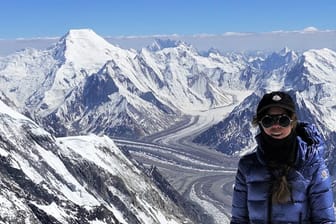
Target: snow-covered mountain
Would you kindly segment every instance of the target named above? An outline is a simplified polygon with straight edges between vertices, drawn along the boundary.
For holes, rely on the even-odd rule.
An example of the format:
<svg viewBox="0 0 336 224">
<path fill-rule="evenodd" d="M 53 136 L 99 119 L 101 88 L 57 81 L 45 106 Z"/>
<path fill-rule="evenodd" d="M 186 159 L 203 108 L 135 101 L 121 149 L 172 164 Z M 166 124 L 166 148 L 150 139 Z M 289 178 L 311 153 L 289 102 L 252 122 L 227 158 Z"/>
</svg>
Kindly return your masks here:
<svg viewBox="0 0 336 224">
<path fill-rule="evenodd" d="M 262 61 L 255 62 L 254 66 L 260 69 L 259 76 L 257 82 L 260 89 L 256 88 L 255 92 L 247 98 L 237 107 L 224 120 L 197 136 L 193 141 L 203 144 L 210 145 L 219 150 L 229 154 L 239 153 L 246 150 L 252 150 L 254 145 L 253 136 L 256 134 L 254 129 L 251 125 L 252 118 L 255 112 L 257 104 L 261 96 L 266 92 L 276 89 L 281 89 L 289 91 L 296 101 L 298 106 L 298 116 L 300 120 L 311 122 L 315 123 L 322 132 L 328 145 L 327 150 L 327 156 L 332 173 L 334 173 L 334 162 L 336 158 L 334 156 L 336 141 L 335 135 L 336 135 L 335 121 L 336 109 L 335 93 L 336 85 L 336 52 L 329 49 L 308 50 L 298 57 L 290 51 L 282 56 L 280 54 L 276 56 L 274 54 Z M 276 66 L 269 70 L 270 65 Z M 275 59 L 275 62 L 269 63 Z"/>
<path fill-rule="evenodd" d="M 182 41 L 191 44 L 200 51 L 205 52 L 212 48 L 220 52 L 251 52 L 256 51 L 277 52 L 286 46 L 293 50 L 301 52 L 312 49 L 330 48 L 328 49 L 336 50 L 336 45 L 335 41 L 336 35 L 336 30 L 320 30 L 314 27 L 308 27 L 301 30 L 290 31 L 280 30 L 269 32 L 228 32 L 220 34 L 204 34 L 182 35 L 175 34 L 171 35 L 137 36 L 121 36 L 117 37 L 109 36 L 103 36 L 107 41 L 113 44 L 121 47 L 127 49 L 131 48 L 136 49 L 140 49 L 151 44 L 157 39 L 165 40 Z M 43 49 L 58 41 L 59 37 L 41 37 L 38 38 L 0 39 L 0 56 L 5 56 L 24 48 L 28 48 Z"/>
<path fill-rule="evenodd" d="M 193 131 L 193 141 L 198 144 L 208 146 L 232 156 L 254 149 L 254 136 L 257 130 L 251 126 L 251 120 L 261 96 L 266 92 L 280 89 L 289 91 L 297 102 L 299 119 L 315 123 L 323 133 L 327 143 L 326 157 L 333 176 L 336 165 L 335 149 L 336 141 L 335 118 L 336 102 L 334 98 L 336 86 L 336 53 L 329 49 L 314 49 L 299 53 L 286 48 L 279 52 L 250 54 L 229 53 L 224 55 L 213 49 L 201 54 L 192 46 L 182 41 L 157 40 L 151 45 L 138 51 L 122 49 L 108 42 L 91 30 L 71 30 L 55 44 L 44 50 L 26 49 L 0 59 L 0 98 L 5 104 L 30 118 L 11 112 L 2 112 L 1 153 L 3 170 L 1 179 L 3 187 L 4 203 L 15 213 L 23 214 L 33 220 L 45 218 L 51 222 L 55 219 L 62 223 L 85 214 L 87 223 L 95 213 L 100 217 L 108 216 L 122 223 L 155 223 L 161 216 L 166 218 L 168 223 L 181 222 L 184 213 L 201 214 L 190 209 L 195 207 L 184 204 L 179 206 L 167 200 L 168 206 L 161 203 L 165 196 L 156 186 L 168 185 L 163 178 L 153 186 L 142 173 L 141 167 L 133 166 L 108 137 L 116 137 L 136 139 L 143 138 L 152 139 L 165 131 L 184 125 L 194 119 L 184 120 L 191 116 L 198 120 L 208 112 L 221 111 L 208 123 L 198 126 L 199 130 Z M 140 203 L 138 197 L 147 194 L 147 188 L 159 195 Z M 139 192 L 134 189 L 139 185 L 140 179 L 146 180 Z M 160 176 L 154 167 L 149 177 Z M 131 171 L 127 177 L 122 171 L 128 167 Z M 158 204 L 165 209 L 158 211 L 153 208 Z M 14 174 L 27 180 L 20 183 Z M 132 214 L 134 221 L 129 221 L 126 214 Z M 12 217 L 9 212 L 5 217 Z M 114 163 L 117 156 L 120 160 Z M 88 167 L 92 173 L 86 172 Z M 9 108 L 1 103 L 3 108 Z M 14 200 L 20 203 L 10 203 Z M 122 165 L 116 168 L 117 163 Z M 78 135 L 87 137 L 74 137 Z"/>
<path fill-rule="evenodd" d="M 157 40 L 150 46 L 139 51 L 122 49 L 111 44 L 88 28 L 83 30 L 71 30 L 54 45 L 44 50 L 27 49 L 0 59 L 0 84 L 3 95 L 7 98 L 22 112 L 32 118 L 46 129 L 57 136 L 64 136 L 91 133 L 113 136 L 138 138 L 151 135 L 164 130 L 183 120 L 183 115 L 198 115 L 198 111 L 206 111 L 214 108 L 237 106 L 219 125 L 195 138 L 195 142 L 213 146 L 217 149 L 231 154 L 250 147 L 254 140 L 243 140 L 253 136 L 248 119 L 253 114 L 258 98 L 266 91 L 278 89 L 291 90 L 298 100 L 301 118 L 315 121 L 325 133 L 327 139 L 334 130 L 334 108 L 332 96 L 335 80 L 335 52 L 329 49 L 311 50 L 299 54 L 287 48 L 268 55 L 255 57 L 235 53 L 222 55 L 214 50 L 205 55 L 199 53 L 190 45 L 181 41 L 165 40 Z M 244 100 L 236 92 L 255 92 Z"/>
<path fill-rule="evenodd" d="M 164 44 L 158 41 L 156 50 L 143 49 L 139 52 L 119 48 L 110 44 L 91 30 L 71 30 L 53 46 L 43 51 L 28 49 L 1 59 L 0 64 L 0 84 L 5 95 L 14 102 L 17 107 L 27 115 L 33 118 L 57 136 L 63 136 L 91 132 L 98 134 L 106 134 L 110 136 L 135 137 L 146 136 L 165 129 L 181 119 L 181 114 L 190 111 L 205 110 L 216 107 L 231 104 L 234 99 L 228 90 L 242 86 L 243 80 L 236 79 L 237 74 L 247 66 L 242 57 L 224 57 L 218 54 L 211 54 L 207 57 L 200 56 L 192 47 L 182 42 Z"/>
<path fill-rule="evenodd" d="M 181 208 L 182 202 L 178 205 L 169 198 L 181 197 L 170 189 L 168 185 L 154 169 L 144 172 L 143 168 L 127 158 L 108 136 L 99 137 L 95 135 L 56 138 L 41 128 L 35 123 L 26 117 L 16 112 L 0 101 L 0 119 L 1 123 L 0 130 L 0 201 L 1 205 L 0 214 L 1 223 L 59 223 L 113 223 L 117 224 L 146 223 L 165 223 L 175 224 L 201 222 L 197 217 L 187 218 L 188 210 L 197 213 L 196 207 L 188 208 L 188 202 Z M 165 193 L 161 190 L 163 183 L 165 187 Z"/>
</svg>

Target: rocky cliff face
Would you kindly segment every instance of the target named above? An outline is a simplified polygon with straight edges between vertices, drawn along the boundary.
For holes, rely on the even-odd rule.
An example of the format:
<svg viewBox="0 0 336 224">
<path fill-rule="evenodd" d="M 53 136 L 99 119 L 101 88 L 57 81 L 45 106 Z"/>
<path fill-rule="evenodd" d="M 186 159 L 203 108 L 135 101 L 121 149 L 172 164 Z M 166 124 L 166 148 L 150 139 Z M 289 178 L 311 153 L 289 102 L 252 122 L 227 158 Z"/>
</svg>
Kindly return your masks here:
<svg viewBox="0 0 336 224">
<path fill-rule="evenodd" d="M 198 221 L 197 217 L 188 218 L 187 209 L 169 198 L 177 198 L 177 192 L 164 193 L 158 186 L 163 180 L 159 179 L 153 183 L 154 177 L 138 164 L 129 160 L 107 136 L 99 137 L 95 135 L 76 137 L 55 138 L 32 121 L 12 110 L 1 102 L 0 118 L 1 122 L 0 131 L 0 220 L 4 223 L 94 223 L 137 223 L 193 223 Z M 161 188 L 169 185 L 165 183 Z"/>
</svg>

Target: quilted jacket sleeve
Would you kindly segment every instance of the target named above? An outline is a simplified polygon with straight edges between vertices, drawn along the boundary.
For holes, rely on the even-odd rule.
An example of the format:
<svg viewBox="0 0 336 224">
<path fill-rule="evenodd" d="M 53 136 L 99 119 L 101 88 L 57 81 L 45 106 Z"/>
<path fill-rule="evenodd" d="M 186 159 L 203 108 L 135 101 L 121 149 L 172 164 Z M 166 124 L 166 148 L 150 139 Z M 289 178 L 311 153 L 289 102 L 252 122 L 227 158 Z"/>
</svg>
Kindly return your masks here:
<svg viewBox="0 0 336 224">
<path fill-rule="evenodd" d="M 330 177 L 329 172 L 323 159 L 319 155 L 315 155 L 317 156 L 317 161 L 313 167 L 315 167 L 314 172 L 312 176 L 311 186 L 309 192 L 309 197 L 311 212 L 311 218 L 312 223 L 335 223 L 335 218 L 333 204 L 333 194 L 331 185 L 331 181 Z"/>
<path fill-rule="evenodd" d="M 233 192 L 232 205 L 232 209 L 231 214 L 232 212 L 231 224 L 242 224 L 249 223 L 247 204 L 247 191 L 246 180 L 243 174 L 244 173 L 243 169 L 242 160 L 240 160 L 238 165 L 238 169 L 236 175 L 234 187 Z"/>
<path fill-rule="evenodd" d="M 323 158 L 324 155 L 325 143 L 321 134 L 317 129 L 315 125 L 310 125 L 307 123 L 300 123 L 297 128 L 297 132 L 300 137 L 308 144 L 308 148 L 306 156 L 305 156 L 308 161 L 308 169 L 311 173 L 311 183 L 308 194 L 309 200 L 311 213 L 310 215 L 312 223 L 335 223 L 334 205 L 333 198 L 333 194 L 331 184 L 331 180 L 328 169 Z"/>
</svg>

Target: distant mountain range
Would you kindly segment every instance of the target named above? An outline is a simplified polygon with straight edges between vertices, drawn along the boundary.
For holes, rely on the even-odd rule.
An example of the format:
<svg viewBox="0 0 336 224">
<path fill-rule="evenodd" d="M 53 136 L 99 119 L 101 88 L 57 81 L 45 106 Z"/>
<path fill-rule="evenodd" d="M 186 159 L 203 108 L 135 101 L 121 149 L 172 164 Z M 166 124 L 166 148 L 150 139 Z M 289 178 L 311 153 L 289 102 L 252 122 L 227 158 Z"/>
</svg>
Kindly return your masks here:
<svg viewBox="0 0 336 224">
<path fill-rule="evenodd" d="M 27 49 L 2 59 L 0 72 L 2 91 L 22 112 L 35 120 L 57 136 L 77 135 L 83 133 L 92 132 L 98 134 L 104 133 L 110 136 L 131 137 L 139 137 L 149 135 L 167 128 L 176 122 L 180 121 L 185 111 L 202 110 L 232 104 L 233 97 L 228 88 L 240 88 L 241 84 L 235 80 L 231 83 L 224 82 L 226 78 L 235 79 L 234 75 L 244 69 L 248 65 L 239 57 L 226 57 L 212 53 L 207 57 L 200 56 L 191 46 L 181 42 L 170 47 L 155 51 L 147 49 L 143 49 L 138 52 L 122 49 L 110 44 L 90 30 L 72 30 L 53 46 L 45 50 Z"/>
<path fill-rule="evenodd" d="M 1 174 L 4 178 L 12 180 L 1 184 L 9 191 L 1 190 L 1 196 L 10 201 L 21 201 L 14 211 L 35 220 L 39 213 L 53 223 L 63 223 L 62 219 L 75 220 L 83 214 L 86 218 L 84 223 L 89 223 L 90 217 L 108 217 L 112 210 L 111 223 L 157 223 L 158 217 L 170 217 L 165 223 L 177 223 L 197 221 L 195 217 L 190 217 L 189 205 L 163 204 L 164 196 L 151 184 L 137 190 L 132 186 L 149 177 L 137 177 L 141 171 L 119 151 L 110 138 L 149 139 L 149 137 L 185 121 L 187 116 L 200 116 L 206 111 L 227 107 L 227 114 L 218 114 L 222 119 L 193 137 L 193 143 L 201 144 L 230 155 L 237 155 L 252 150 L 255 145 L 253 138 L 257 130 L 251 127 L 251 120 L 260 97 L 266 92 L 273 90 L 288 90 L 297 102 L 299 119 L 315 123 L 322 132 L 327 142 L 326 158 L 333 175 L 336 167 L 335 147 L 336 143 L 336 100 L 336 52 L 327 48 L 298 52 L 285 47 L 279 52 L 239 53 L 232 52 L 224 54 L 213 49 L 205 53 L 201 53 L 188 43 L 178 40 L 157 40 L 147 47 L 139 50 L 125 49 L 111 44 L 91 30 L 71 30 L 54 44 L 44 49 L 25 49 L 0 59 L 0 98 L 7 112 L 2 112 L 1 149 L 2 169 Z M 149 191 L 156 192 L 151 200 L 155 200 L 155 205 L 160 204 L 163 210 L 155 212 L 149 201 L 141 202 L 137 195 L 147 195 Z M 112 169 L 114 157 L 119 157 L 117 162 L 132 172 L 123 178 L 124 172 Z M 84 144 L 95 149 L 90 152 L 80 150 Z M 52 207 L 58 211 L 57 216 L 48 210 Z M 6 202 L 9 208 L 15 208 L 14 203 Z M 175 206 L 179 207 L 177 212 L 169 213 Z M 73 137 L 94 134 L 95 137 Z M 13 116 L 15 110 L 26 116 L 18 115 Z M 17 175 L 25 179 L 22 183 L 17 179 Z M 89 202 L 83 203 L 82 198 L 90 198 Z M 107 187 L 106 182 L 111 183 L 112 188 Z M 144 216 L 152 218 L 145 222 Z M 133 217 L 131 222 L 124 217 Z M 19 192 L 12 198 L 13 192 Z M 92 206 L 84 210 L 85 205 Z M 159 215 L 166 212 L 170 215 Z M 25 210 L 21 206 L 30 207 Z"/>
<path fill-rule="evenodd" d="M 103 36 L 107 41 L 124 49 L 128 49 L 132 48 L 138 50 L 150 45 L 156 40 L 165 40 L 182 41 L 192 45 L 201 52 L 205 53 L 212 49 L 216 49 L 218 51 L 223 53 L 234 52 L 277 52 L 286 47 L 296 51 L 301 52 L 313 49 L 330 48 L 328 49 L 336 50 L 336 45 L 335 41 L 336 35 L 336 30 L 319 30 L 314 27 L 308 27 L 302 30 L 292 31 L 286 31 L 282 30 L 271 32 L 257 33 L 249 32 L 241 33 L 229 32 L 221 34 L 206 34 L 184 35 L 164 35 L 142 36 L 123 36 L 115 37 Z M 0 40 L 0 56 L 5 56 L 25 48 L 44 49 L 59 41 L 60 37 L 40 37 L 38 38 L 1 39 Z"/>
<path fill-rule="evenodd" d="M 113 136 L 139 138 L 159 132 L 182 120 L 184 115 L 197 115 L 198 111 L 205 111 L 213 108 L 238 105 L 225 121 L 236 127 L 232 135 L 226 131 L 233 129 L 225 127 L 226 132 L 222 134 L 227 139 L 236 139 L 235 147 L 221 150 L 233 153 L 250 144 L 249 140 L 232 137 L 242 132 L 237 127 L 249 130 L 247 126 L 231 123 L 235 120 L 248 123 L 249 121 L 238 115 L 241 111 L 250 110 L 245 114 L 246 118 L 252 113 L 259 96 L 268 90 L 281 89 L 291 90 L 300 101 L 302 118 L 316 121 L 326 135 L 335 131 L 334 124 L 328 120 L 333 116 L 334 106 L 331 92 L 335 84 L 335 52 L 329 49 L 310 50 L 300 54 L 287 48 L 280 51 L 258 56 L 234 53 L 223 55 L 217 52 L 210 52 L 206 55 L 202 55 L 192 46 L 181 41 L 158 40 L 149 46 L 138 51 L 122 49 L 109 43 L 91 30 L 71 30 L 55 44 L 44 50 L 27 49 L 0 59 L 0 83 L 3 94 L 23 113 L 32 118 L 56 136 L 64 136 L 91 133 Z M 213 145 L 228 144 L 221 138 L 216 139 L 221 143 L 215 143 L 211 139 L 218 135 L 212 135 L 208 138 L 200 137 L 195 141 Z M 248 105 L 240 104 L 237 93 L 256 92 L 246 100 Z M 250 140 L 251 134 L 246 136 Z M 241 141 L 246 142 L 242 146 Z"/>
</svg>

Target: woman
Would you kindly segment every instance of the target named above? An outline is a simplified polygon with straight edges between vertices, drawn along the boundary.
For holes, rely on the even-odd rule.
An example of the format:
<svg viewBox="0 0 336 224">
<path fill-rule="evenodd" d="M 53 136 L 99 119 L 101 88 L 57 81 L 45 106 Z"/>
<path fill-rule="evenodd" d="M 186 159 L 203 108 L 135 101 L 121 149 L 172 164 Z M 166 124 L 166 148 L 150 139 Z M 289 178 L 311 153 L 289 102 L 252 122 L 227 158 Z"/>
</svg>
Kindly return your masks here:
<svg viewBox="0 0 336 224">
<path fill-rule="evenodd" d="M 232 215 L 231 224 L 258 223 L 325 223 L 335 223 L 332 188 L 328 170 L 323 159 L 324 144 L 321 136 L 315 127 L 306 123 L 299 123 L 296 117 L 294 101 L 287 93 L 277 91 L 264 95 L 257 107 L 257 113 L 253 121 L 254 125 L 259 126 L 260 132 L 256 137 L 258 146 L 253 153 L 243 156 L 239 161 L 234 188 L 232 203 Z"/>
</svg>

